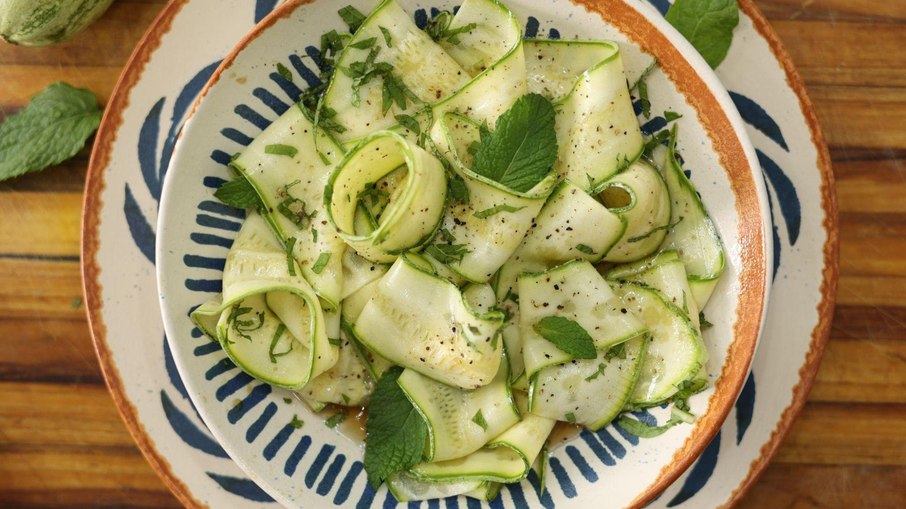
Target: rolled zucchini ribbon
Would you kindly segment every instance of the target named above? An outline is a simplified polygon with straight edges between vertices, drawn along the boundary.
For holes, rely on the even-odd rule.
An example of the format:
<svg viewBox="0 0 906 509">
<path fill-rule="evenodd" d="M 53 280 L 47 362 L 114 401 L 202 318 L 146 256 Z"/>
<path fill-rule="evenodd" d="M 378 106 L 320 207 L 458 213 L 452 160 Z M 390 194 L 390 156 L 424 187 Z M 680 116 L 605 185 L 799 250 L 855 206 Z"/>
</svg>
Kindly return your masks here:
<svg viewBox="0 0 906 509">
<path fill-rule="evenodd" d="M 391 263 L 401 253 L 408 250 L 416 250 L 432 237 L 443 214 L 447 189 L 447 179 L 442 165 L 436 158 L 399 134 L 389 131 L 380 131 L 367 137 L 351 150 L 333 172 L 325 189 L 324 200 L 330 221 L 336 228 L 341 238 L 361 256 L 376 263 Z M 403 173 L 394 189 L 386 192 L 390 198 L 377 217 L 370 217 L 367 225 L 360 218 L 371 214 L 362 202 L 381 180 L 398 170 Z"/>
<path fill-rule="evenodd" d="M 301 389 L 312 379 L 331 368 L 337 362 L 338 350 L 328 339 L 328 319 L 314 290 L 301 274 L 298 264 L 277 241 L 263 218 L 255 212 L 250 211 L 227 257 L 224 271 L 222 295 L 202 305 L 192 313 L 191 319 L 210 337 L 218 341 L 232 361 L 250 375 L 273 385 L 293 390 Z"/>
</svg>

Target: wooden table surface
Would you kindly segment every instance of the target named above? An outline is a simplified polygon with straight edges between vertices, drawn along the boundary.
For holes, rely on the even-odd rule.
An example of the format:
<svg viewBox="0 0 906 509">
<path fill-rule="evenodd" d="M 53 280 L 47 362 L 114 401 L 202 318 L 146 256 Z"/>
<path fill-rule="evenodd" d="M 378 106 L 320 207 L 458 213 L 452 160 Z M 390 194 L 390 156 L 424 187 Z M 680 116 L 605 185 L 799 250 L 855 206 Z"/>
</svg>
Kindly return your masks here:
<svg viewBox="0 0 906 509">
<path fill-rule="evenodd" d="M 906 504 L 906 143 L 906 0 L 757 0 L 801 72 L 831 149 L 839 199 L 841 251 L 839 294 L 829 343 L 808 403 L 773 462 L 739 508 L 902 507 Z M 133 443 L 108 394 L 95 355 L 80 297 L 79 234 L 82 193 L 88 159 L 87 149 L 72 160 L 43 173 L 0 183 L 0 507 L 178 507 L 178 503 L 156 476 Z M 74 40 L 51 48 L 34 49 L 0 45 L 0 119 L 22 108 L 31 96 L 56 79 L 93 90 L 105 103 L 131 50 L 165 3 L 159 0 L 118 0 L 103 18 Z"/>
</svg>

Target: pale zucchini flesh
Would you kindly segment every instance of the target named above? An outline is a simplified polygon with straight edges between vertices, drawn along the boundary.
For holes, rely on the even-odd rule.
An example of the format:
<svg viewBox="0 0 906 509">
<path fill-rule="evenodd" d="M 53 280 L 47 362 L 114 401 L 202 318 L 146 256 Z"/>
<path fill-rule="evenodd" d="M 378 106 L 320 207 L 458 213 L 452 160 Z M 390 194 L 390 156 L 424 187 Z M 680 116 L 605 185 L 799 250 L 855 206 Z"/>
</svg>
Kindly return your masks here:
<svg viewBox="0 0 906 509">
<path fill-rule="evenodd" d="M 467 389 L 473 389 L 489 383 L 497 373 L 501 361 L 502 349 L 498 335 L 503 316 L 496 311 L 478 315 L 467 305 L 459 288 L 449 281 L 414 265 L 404 257 L 400 257 L 377 285 L 377 291 L 365 305 L 354 325 L 355 334 L 367 347 L 394 363 L 412 369 L 441 382 Z"/>
<path fill-rule="evenodd" d="M 328 370 L 337 362 L 338 350 L 328 340 L 325 315 L 320 300 L 298 270 L 298 264 L 286 254 L 261 216 L 251 211 L 247 217 L 228 255 L 224 271 L 223 295 L 201 306 L 192 313 L 192 319 L 207 333 L 219 341 L 230 358 L 247 373 L 268 383 L 293 390 L 302 388 L 313 378 Z M 292 309 L 292 319 L 285 324 L 270 305 L 269 300 L 278 309 Z M 291 263 L 296 274 L 290 271 Z"/>
<path fill-rule="evenodd" d="M 612 289 L 607 282 L 589 262 L 576 260 L 544 272 L 521 275 L 518 280 L 520 307 L 520 334 L 522 338 L 526 373 L 529 378 L 543 368 L 571 361 L 575 358 L 541 336 L 535 329 L 535 325 L 545 317 L 556 316 L 571 320 L 579 324 L 591 337 L 597 350 L 605 351 L 618 344 L 648 332 L 646 326 Z"/>
<path fill-rule="evenodd" d="M 671 226 L 676 227 L 671 222 L 671 199 L 664 181 L 656 169 L 645 161 L 639 160 L 627 169 L 607 181 L 599 194 L 609 208 L 626 222 L 626 228 L 620 239 L 606 255 L 605 261 L 619 263 L 638 260 L 655 252 L 661 245 Z M 623 204 L 628 198 L 628 204 Z"/>
<path fill-rule="evenodd" d="M 643 407 L 656 405 L 668 399 L 676 393 L 682 383 L 696 376 L 707 360 L 707 353 L 701 337 L 690 320 L 675 306 L 667 302 L 660 292 L 632 283 L 622 283 L 615 288 L 625 303 L 649 327 L 650 335 L 638 382 L 633 391 L 629 404 L 635 407 Z"/>
<path fill-rule="evenodd" d="M 607 351 L 599 351 L 597 359 L 582 359 L 544 368 L 535 375 L 532 382 L 530 411 L 538 415 L 582 425 L 594 431 L 608 424 L 623 410 L 631 395 L 638 379 L 648 339 L 645 334 L 625 342 L 620 355 L 610 357 Z"/>
<path fill-rule="evenodd" d="M 519 421 L 519 414 L 506 383 L 507 375 L 506 367 L 502 364 L 502 368 L 491 383 L 474 390 L 466 390 L 444 384 L 431 379 L 412 370 L 404 370 L 397 382 L 428 424 L 428 444 L 425 457 L 431 461 L 443 461 L 465 456 L 479 449 L 492 439 Z"/>
<path fill-rule="evenodd" d="M 323 194 L 334 163 L 342 157 L 342 151 L 329 136 L 319 132 L 316 138 L 312 124 L 299 105 L 292 106 L 266 129 L 232 162 L 231 166 L 243 174 L 257 191 L 264 205 L 263 213 L 282 242 L 292 241 L 294 255 L 305 277 L 320 296 L 335 307 L 342 298 L 343 277 L 342 260 L 346 246 L 326 217 Z M 292 148 L 288 153 L 268 153 L 268 147 L 278 145 Z M 312 270 L 324 252 L 331 257 L 316 270 Z M 311 156 L 319 150 L 324 158 Z"/>
</svg>

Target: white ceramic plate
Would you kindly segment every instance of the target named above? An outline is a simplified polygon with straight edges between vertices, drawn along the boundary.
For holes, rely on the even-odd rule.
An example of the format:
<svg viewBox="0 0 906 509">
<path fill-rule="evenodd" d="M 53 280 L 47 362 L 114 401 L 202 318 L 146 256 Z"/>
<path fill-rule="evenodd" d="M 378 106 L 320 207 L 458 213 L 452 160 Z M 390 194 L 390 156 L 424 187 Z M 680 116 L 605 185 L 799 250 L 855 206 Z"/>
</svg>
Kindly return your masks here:
<svg viewBox="0 0 906 509">
<path fill-rule="evenodd" d="M 210 3 L 171 3 L 139 48 L 108 108 L 108 116 L 98 140 L 87 191 L 83 258 L 87 300 L 99 354 L 114 396 L 137 441 L 161 475 L 187 505 L 239 506 L 270 499 L 238 472 L 195 415 L 161 337 L 153 289 L 153 224 L 162 175 L 177 131 L 192 100 L 229 46 L 251 27 L 253 19 L 273 7 L 273 2 L 235 2 L 217 9 L 232 14 L 214 29 L 203 22 Z M 764 461 L 778 441 L 774 431 L 779 423 L 781 435 L 801 403 L 825 338 L 834 286 L 834 213 L 828 191 L 827 155 L 808 127 L 814 125 L 810 110 L 784 82 L 791 68 L 783 69 L 771 51 L 770 42 L 756 30 L 751 17 L 744 16 L 730 56 L 720 70 L 751 128 L 774 198 L 781 254 L 776 285 L 786 285 L 786 306 L 772 305 L 772 319 L 749 382 L 722 432 L 686 476 L 670 488 L 656 504 L 674 506 L 681 503 L 719 505 L 727 501 Z M 305 488 L 323 492 L 334 503 L 353 502 L 350 488 L 362 481 L 349 465 L 336 467 L 338 456 L 323 449 L 306 451 L 305 465 L 321 465 L 301 475 Z M 605 465 L 632 450 L 632 444 L 602 437 L 598 446 L 606 455 L 591 458 Z M 788 328 L 781 337 L 771 323 L 789 316 L 797 316 L 795 332 Z M 759 62 L 761 77 L 759 88 L 739 76 L 753 73 L 752 62 Z M 781 168 L 797 165 L 810 170 L 786 175 Z M 756 398 L 756 389 L 790 397 Z M 136 248 L 124 250 L 118 240 L 132 237 Z M 765 87 L 766 76 L 774 78 L 774 87 Z M 568 490 L 560 481 L 558 490 L 568 497 Z M 346 470 L 339 479 L 333 470 Z M 317 457 L 336 456 L 329 462 Z M 504 493 L 507 502 L 516 495 Z"/>
</svg>

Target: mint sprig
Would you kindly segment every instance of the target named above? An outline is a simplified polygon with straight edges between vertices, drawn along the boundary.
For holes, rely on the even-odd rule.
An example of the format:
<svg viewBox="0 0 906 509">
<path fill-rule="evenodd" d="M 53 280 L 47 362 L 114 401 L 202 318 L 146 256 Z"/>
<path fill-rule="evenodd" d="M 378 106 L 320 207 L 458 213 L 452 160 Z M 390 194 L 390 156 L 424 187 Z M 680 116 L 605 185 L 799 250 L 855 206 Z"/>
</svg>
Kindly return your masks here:
<svg viewBox="0 0 906 509">
<path fill-rule="evenodd" d="M 407 469 L 421 461 L 428 436 L 427 425 L 422 417 L 397 383 L 398 378 L 402 373 L 402 368 L 394 367 L 384 373 L 376 385 L 375 391 L 371 397 L 366 425 L 364 467 L 370 484 L 376 489 L 385 479 L 396 473 Z"/>
<path fill-rule="evenodd" d="M 240 175 L 220 186 L 214 194 L 216 198 L 225 204 L 238 209 L 257 208 L 262 208 L 262 202 L 257 192 L 244 176 Z"/>
<path fill-rule="evenodd" d="M 102 114 L 96 96 L 88 90 L 76 88 L 62 82 L 55 82 L 34 96 L 23 110 L 6 118 L 0 127 L 0 181 L 43 169 L 60 163 L 75 156 L 98 127 Z"/>
<path fill-rule="evenodd" d="M 559 349 L 577 359 L 593 359 L 597 358 L 597 352 L 592 338 L 582 326 L 570 319 L 558 316 L 548 316 L 537 322 L 533 327 L 535 331 L 545 339 L 551 342 Z"/>
<path fill-rule="evenodd" d="M 678 30 L 695 48 L 712 68 L 716 68 L 725 58 L 732 42 L 733 32 L 739 21 L 739 9 L 737 0 L 676 0 L 665 15 L 666 20 Z"/>
<path fill-rule="evenodd" d="M 555 113 L 552 103 L 546 98 L 538 94 L 528 94 L 516 101 L 514 105 L 497 119 L 496 130 L 492 132 L 486 129 L 481 129 L 481 140 L 475 151 L 473 167 L 474 172 L 518 192 L 525 192 L 530 190 L 550 173 L 557 157 L 557 142 L 555 128 Z"/>
</svg>

